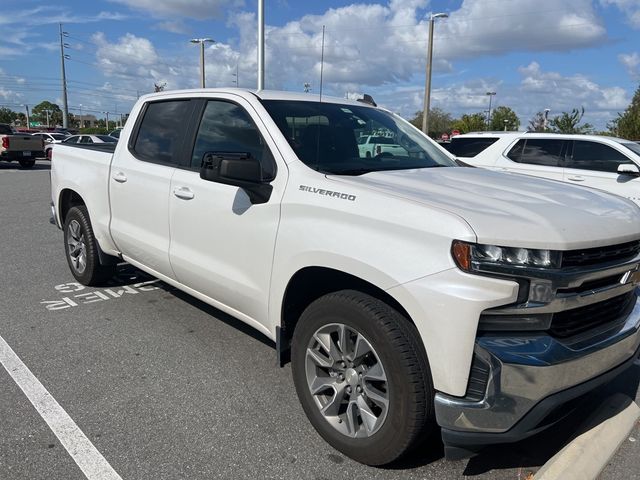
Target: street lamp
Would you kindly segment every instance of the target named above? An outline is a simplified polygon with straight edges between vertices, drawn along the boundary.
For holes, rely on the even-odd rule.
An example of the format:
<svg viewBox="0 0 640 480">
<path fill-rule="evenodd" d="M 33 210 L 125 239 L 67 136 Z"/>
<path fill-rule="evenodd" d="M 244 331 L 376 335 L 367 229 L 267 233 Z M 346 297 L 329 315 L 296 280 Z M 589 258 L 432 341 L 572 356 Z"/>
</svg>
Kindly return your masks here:
<svg viewBox="0 0 640 480">
<path fill-rule="evenodd" d="M 109 130 L 109 113 L 108 111 L 104 111 L 101 113 L 106 114 L 106 129 Z"/>
<path fill-rule="evenodd" d="M 489 107 L 487 119 L 487 130 L 489 129 L 491 118 L 491 113 L 492 97 L 496 95 L 496 92 L 489 91 L 485 93 L 487 94 L 485 95 L 489 96 Z"/>
<path fill-rule="evenodd" d="M 83 127 L 83 121 L 82 108 L 82 104 L 79 104 L 80 114 L 80 129 L 84 128 Z"/>
<path fill-rule="evenodd" d="M 205 64 L 204 49 L 205 43 L 215 43 L 214 39 L 208 38 L 200 38 L 196 39 L 191 39 L 189 43 L 200 44 L 200 58 L 201 80 L 201 88 L 205 88 Z"/>
<path fill-rule="evenodd" d="M 507 131 L 507 127 L 509 123 L 509 120 L 507 119 L 505 119 L 503 120 L 504 124 L 504 131 Z"/>
<path fill-rule="evenodd" d="M 424 98 L 423 111 L 422 131 L 426 134 L 428 134 L 428 126 L 429 120 L 428 116 L 430 105 L 431 83 L 431 76 L 433 57 L 433 35 L 434 23 L 436 18 L 448 18 L 448 13 L 437 13 L 435 14 L 431 14 L 429 22 L 429 35 L 428 54 L 426 70 L 426 81 Z"/>
</svg>

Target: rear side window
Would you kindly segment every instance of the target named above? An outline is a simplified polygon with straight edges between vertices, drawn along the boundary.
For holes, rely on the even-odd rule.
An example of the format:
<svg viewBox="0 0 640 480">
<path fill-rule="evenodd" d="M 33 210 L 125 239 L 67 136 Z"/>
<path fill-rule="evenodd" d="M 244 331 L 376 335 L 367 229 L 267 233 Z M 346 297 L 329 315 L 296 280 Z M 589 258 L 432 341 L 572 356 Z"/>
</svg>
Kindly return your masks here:
<svg viewBox="0 0 640 480">
<path fill-rule="evenodd" d="M 155 163 L 178 165 L 177 152 L 181 145 L 182 136 L 180 127 L 186 124 L 189 119 L 190 100 L 176 100 L 148 103 L 143 118 L 140 124 L 133 148 L 136 158 Z"/>
<path fill-rule="evenodd" d="M 200 169 L 203 157 L 208 152 L 249 153 L 261 163 L 262 167 L 264 180 L 272 180 L 275 176 L 275 163 L 268 147 L 258 129 L 247 112 L 237 104 L 219 100 L 209 100 L 207 104 L 198 131 L 192 155 L 191 164 L 192 169 Z"/>
<path fill-rule="evenodd" d="M 0 134 L 5 135 L 10 135 L 13 133 L 9 125 L 4 124 L 0 124 Z"/>
<path fill-rule="evenodd" d="M 458 157 L 463 157 L 470 158 L 474 157 L 496 142 L 499 138 L 495 137 L 469 138 L 456 138 L 454 137 L 447 149 L 453 154 Z"/>
<path fill-rule="evenodd" d="M 567 159 L 566 167 L 571 168 L 616 173 L 619 165 L 624 164 L 632 164 L 633 162 L 624 155 L 613 148 L 607 145 L 595 142 L 578 140 L 580 141 L 574 141 L 574 145 L 572 158 Z"/>
<path fill-rule="evenodd" d="M 508 153 L 507 157 L 515 162 L 527 164 L 558 167 L 560 163 L 561 153 L 562 153 L 564 140 L 556 139 L 520 139 Z"/>
</svg>

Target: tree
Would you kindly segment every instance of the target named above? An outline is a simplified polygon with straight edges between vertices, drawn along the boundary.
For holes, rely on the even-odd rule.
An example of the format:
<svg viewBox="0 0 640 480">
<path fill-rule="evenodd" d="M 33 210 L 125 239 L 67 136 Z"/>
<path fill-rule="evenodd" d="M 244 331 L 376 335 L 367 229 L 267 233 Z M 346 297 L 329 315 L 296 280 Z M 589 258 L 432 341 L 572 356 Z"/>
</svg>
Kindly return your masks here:
<svg viewBox="0 0 640 480">
<path fill-rule="evenodd" d="M 631 140 L 640 140 L 640 85 L 636 91 L 632 99 L 631 103 L 627 108 L 623 114 L 619 113 L 617 118 L 610 123 L 609 127 L 616 136 Z"/>
<path fill-rule="evenodd" d="M 458 120 L 453 123 L 452 128 L 460 131 L 460 133 L 466 133 L 476 131 L 482 131 L 486 129 L 485 116 L 481 113 L 476 113 L 469 115 L 465 114 Z"/>
<path fill-rule="evenodd" d="M 575 133 L 582 134 L 591 132 L 594 127 L 588 123 L 580 124 L 584 114 L 584 106 L 580 110 L 573 108 L 571 113 L 564 112 L 560 115 L 553 118 L 550 122 L 550 124 L 554 133 L 564 133 L 568 134 Z"/>
<path fill-rule="evenodd" d="M 439 138 L 444 133 L 450 133 L 452 129 L 452 125 L 454 120 L 451 114 L 437 107 L 429 109 L 429 136 L 433 138 Z M 422 129 L 422 123 L 423 111 L 418 111 L 410 122 L 419 129 Z"/>
<path fill-rule="evenodd" d="M 0 107 L 0 123 L 9 124 L 13 123 L 16 119 L 18 115 L 17 114 L 17 113 L 10 109 L 5 107 Z"/>
<path fill-rule="evenodd" d="M 489 129 L 493 131 L 498 131 L 505 130 L 505 125 L 507 130 L 511 130 L 515 131 L 519 129 L 520 125 L 520 121 L 516 113 L 511 108 L 504 106 L 497 106 L 492 113 L 491 121 Z"/>
<path fill-rule="evenodd" d="M 546 132 L 545 124 L 546 126 L 545 114 L 539 110 L 529 122 L 528 132 Z"/>
<path fill-rule="evenodd" d="M 34 106 L 32 110 L 32 122 L 34 119 L 45 125 L 47 122 L 47 110 L 49 117 L 49 125 L 62 125 L 62 111 L 58 105 L 48 101 L 42 101 L 42 102 Z"/>
</svg>

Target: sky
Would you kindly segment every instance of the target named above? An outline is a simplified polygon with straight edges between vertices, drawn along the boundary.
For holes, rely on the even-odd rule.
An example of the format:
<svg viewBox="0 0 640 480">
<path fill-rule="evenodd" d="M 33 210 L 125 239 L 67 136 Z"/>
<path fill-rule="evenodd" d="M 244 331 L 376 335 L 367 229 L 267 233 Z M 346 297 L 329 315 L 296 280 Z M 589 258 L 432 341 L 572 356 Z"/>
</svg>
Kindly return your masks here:
<svg viewBox="0 0 640 480">
<path fill-rule="evenodd" d="M 504 105 L 516 110 L 524 129 L 536 112 L 550 109 L 549 117 L 584 106 L 584 119 L 601 129 L 627 107 L 640 81 L 640 0 L 393 0 L 376 2 L 265 0 L 266 46 L 266 88 L 302 92 L 305 83 L 311 83 L 311 94 L 319 94 L 321 65 L 324 95 L 339 96 L 368 93 L 381 105 L 410 119 L 423 105 L 429 15 L 445 12 L 449 17 L 436 19 L 434 33 L 434 61 L 431 104 L 457 116 L 487 111 L 490 91 L 496 92 L 491 106 Z M 154 84 L 166 84 L 166 90 L 199 87 L 199 47 L 188 40 L 209 37 L 216 42 L 207 46 L 205 57 L 207 86 L 257 88 L 257 0 L 64 0 L 54 4 L 40 0 L 3 0 L 0 12 L 0 104 L 21 112 L 46 99 L 62 106 L 59 22 L 68 36 L 64 37 L 70 112 L 92 113 L 98 117 L 127 113 L 140 95 L 154 90 Z M 324 59 L 321 63 L 323 25 L 324 29 Z"/>
</svg>

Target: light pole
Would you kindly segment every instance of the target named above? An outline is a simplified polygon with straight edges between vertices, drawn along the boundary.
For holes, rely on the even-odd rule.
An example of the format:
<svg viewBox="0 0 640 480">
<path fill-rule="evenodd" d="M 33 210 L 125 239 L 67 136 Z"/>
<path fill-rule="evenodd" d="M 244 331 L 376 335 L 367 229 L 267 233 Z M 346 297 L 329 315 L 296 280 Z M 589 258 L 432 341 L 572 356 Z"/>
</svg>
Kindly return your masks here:
<svg viewBox="0 0 640 480">
<path fill-rule="evenodd" d="M 78 128 L 82 129 L 83 127 L 83 119 L 82 108 L 82 104 L 79 104 L 80 114 L 80 127 Z"/>
<path fill-rule="evenodd" d="M 205 60 L 204 51 L 205 43 L 215 43 L 214 39 L 208 38 L 200 38 L 196 39 L 191 39 L 189 43 L 200 44 L 200 58 L 201 80 L 201 88 L 205 88 Z"/>
<path fill-rule="evenodd" d="M 438 18 L 447 18 L 449 14 L 443 13 L 438 13 L 434 14 L 431 14 L 429 22 L 429 35 L 428 54 L 426 70 L 426 81 L 424 97 L 422 131 L 426 134 L 428 134 L 428 127 L 429 119 L 428 117 L 430 105 L 431 83 L 431 76 L 433 57 L 433 34 L 435 19 Z"/>
<path fill-rule="evenodd" d="M 503 119 L 504 125 L 504 131 L 507 131 L 507 127 L 509 122 L 509 120 L 505 119 L 504 121 Z"/>
<path fill-rule="evenodd" d="M 105 111 L 101 113 L 107 114 L 106 115 L 106 129 L 109 130 L 109 112 L 107 111 Z"/>
<path fill-rule="evenodd" d="M 487 118 L 487 130 L 489 129 L 491 118 L 491 113 L 492 97 L 496 95 L 496 92 L 490 91 L 486 92 L 486 95 L 489 96 L 489 108 Z"/>
</svg>

